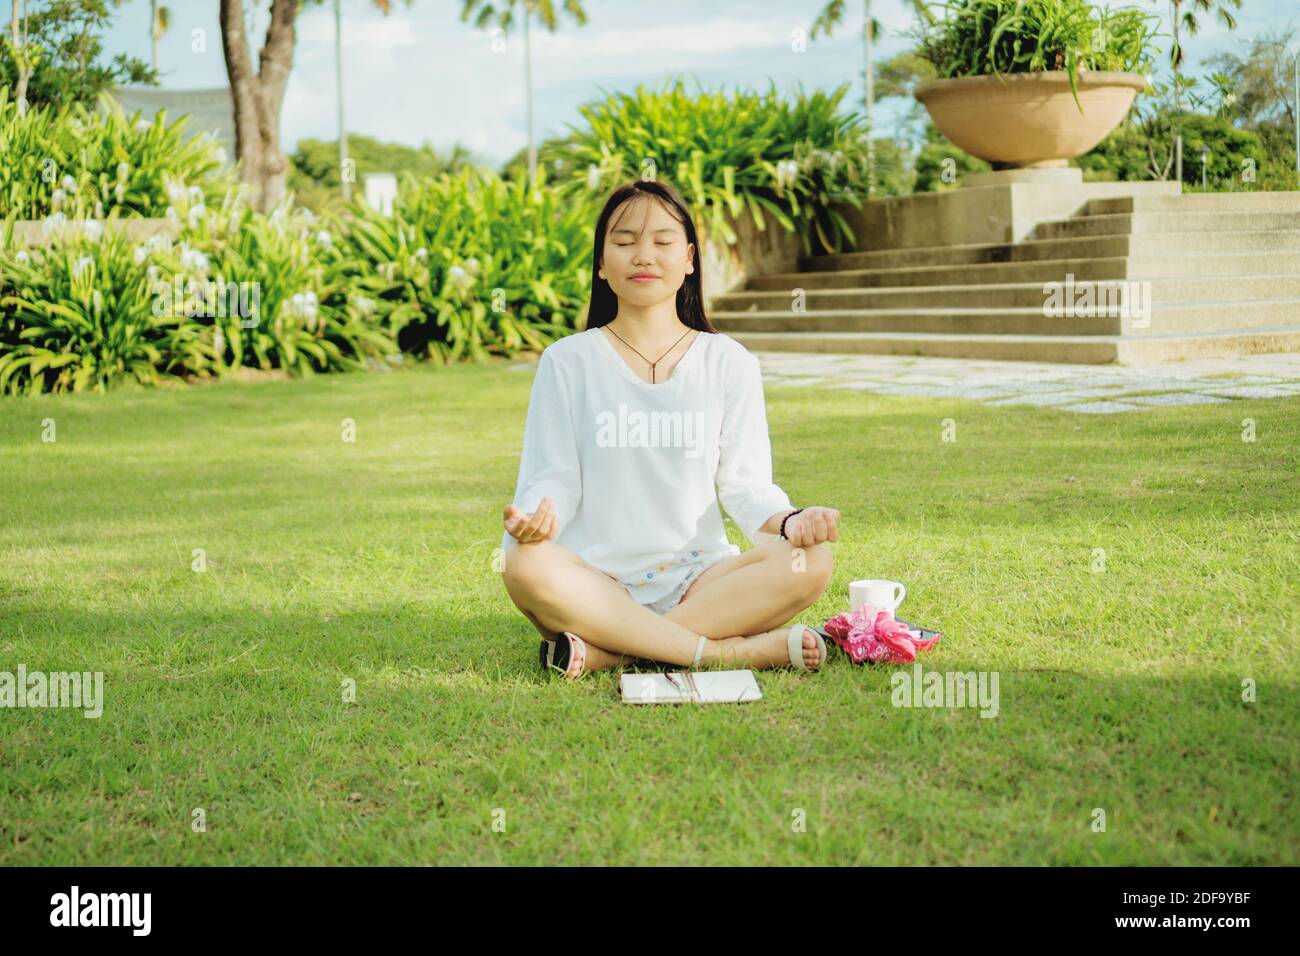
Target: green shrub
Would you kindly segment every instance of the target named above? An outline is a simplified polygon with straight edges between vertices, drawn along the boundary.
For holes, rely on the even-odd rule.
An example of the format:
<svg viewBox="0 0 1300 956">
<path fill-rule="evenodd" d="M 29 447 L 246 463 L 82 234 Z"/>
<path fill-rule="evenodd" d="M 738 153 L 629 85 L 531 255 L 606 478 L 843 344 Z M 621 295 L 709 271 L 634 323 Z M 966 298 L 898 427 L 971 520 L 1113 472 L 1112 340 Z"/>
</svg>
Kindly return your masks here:
<svg viewBox="0 0 1300 956">
<path fill-rule="evenodd" d="M 7 234 L 0 248 L 0 395 L 22 392 L 103 390 L 116 379 L 129 378 L 144 384 L 156 384 L 162 376 L 169 321 L 152 315 L 149 281 L 144 270 L 137 264 L 131 242 L 115 229 L 102 233 L 98 225 L 57 235 L 50 247 L 33 250 L 18 248 Z"/>
<path fill-rule="evenodd" d="M 530 190 L 524 180 L 508 182 L 488 170 L 468 168 L 434 178 L 404 177 L 390 218 L 356 201 L 338 252 L 354 287 L 369 302 L 381 327 L 397 339 L 403 351 L 445 363 L 464 358 L 482 360 L 493 354 L 507 356 L 524 349 L 537 350 L 575 330 L 590 293 L 590 253 L 597 210 L 582 195 L 563 195 L 540 176 L 537 190 Z"/>
<path fill-rule="evenodd" d="M 859 208 L 867 190 L 867 126 L 860 114 L 838 112 L 850 85 L 844 84 L 832 93 L 818 91 L 788 99 L 777 94 L 774 82 L 766 94 L 748 91 L 688 93 L 679 79 L 656 91 L 639 86 L 633 93 L 609 94 L 605 99 L 579 108 L 587 125 L 573 130 L 567 141 L 549 146 L 541 156 L 566 178 L 561 188 L 581 194 L 602 196 L 622 182 L 649 174 L 666 177 L 693 204 L 696 220 L 713 235 L 734 243 L 736 237 L 727 220 L 747 215 L 762 229 L 764 208 L 786 229 L 799 232 L 805 253 L 811 253 L 814 234 L 824 249 L 839 251 L 856 240 L 845 219 L 831 208 L 834 203 L 849 203 Z"/>
<path fill-rule="evenodd" d="M 187 333 L 196 331 L 197 337 L 174 343 L 173 354 L 183 354 L 185 370 L 193 374 L 221 374 L 245 367 L 286 370 L 298 374 L 359 368 L 397 352 L 396 342 L 373 323 L 335 246 L 334 236 L 307 210 L 294 207 L 291 194 L 266 216 L 255 212 L 232 190 L 217 209 L 182 203 L 180 213 L 185 224 L 176 243 L 162 243 L 151 258 L 166 288 L 183 292 L 164 297 L 180 313 Z"/>
<path fill-rule="evenodd" d="M 1203 146 L 1207 151 L 1206 174 L 1212 188 L 1232 189 L 1234 181 L 1247 189 L 1266 188 L 1257 181 L 1255 185 L 1240 182 L 1244 168 L 1253 168 L 1257 172 L 1269 169 L 1269 154 L 1257 134 L 1234 127 L 1227 119 L 1203 114 L 1185 113 L 1168 118 L 1169 129 L 1162 128 L 1154 138 L 1150 130 L 1135 122 L 1128 122 L 1116 128 L 1095 148 L 1075 161 L 1091 180 L 1140 181 L 1176 177 L 1176 171 L 1171 168 L 1165 173 L 1175 123 L 1183 138 L 1183 169 L 1186 185 L 1198 187 L 1202 179 L 1200 153 Z"/>
<path fill-rule="evenodd" d="M 182 226 L 175 240 L 160 235 L 134 244 L 118 230 L 92 223 L 87 227 L 60 226 L 56 215 L 49 247 L 21 249 L 8 233 L 0 247 L 0 392 L 101 390 L 122 377 L 153 385 L 165 377 L 190 378 L 220 375 L 246 368 L 277 369 L 297 374 L 362 368 L 395 356 L 398 344 L 376 322 L 332 236 L 305 210 L 293 209 L 291 196 L 268 215 L 254 213 L 232 189 L 217 209 L 207 207 L 197 186 L 188 195 L 171 184 Z"/>
<path fill-rule="evenodd" d="M 184 118 L 168 124 L 162 111 L 151 121 L 141 120 L 139 112 L 128 118 L 114 102 L 106 113 L 91 111 L 80 105 L 33 108 L 21 116 L 7 89 L 0 89 L 0 218 L 41 219 L 60 211 L 72 218 L 106 218 L 116 213 L 122 216 L 163 217 L 171 201 L 164 183 L 171 178 L 184 188 L 194 185 L 214 202 L 235 184 L 231 172 L 223 169 L 219 150 L 207 134 L 185 139 Z"/>
</svg>

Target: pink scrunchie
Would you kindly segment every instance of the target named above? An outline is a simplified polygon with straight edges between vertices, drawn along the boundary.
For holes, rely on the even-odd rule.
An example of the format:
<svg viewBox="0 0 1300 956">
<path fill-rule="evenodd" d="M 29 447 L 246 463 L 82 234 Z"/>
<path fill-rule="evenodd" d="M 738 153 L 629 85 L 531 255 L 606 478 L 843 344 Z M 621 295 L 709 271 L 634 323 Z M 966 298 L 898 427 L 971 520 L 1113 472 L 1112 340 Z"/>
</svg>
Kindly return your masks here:
<svg viewBox="0 0 1300 956">
<path fill-rule="evenodd" d="M 840 613 L 825 622 L 824 629 L 856 664 L 866 660 L 891 663 L 908 663 L 915 660 L 917 651 L 929 651 L 938 640 L 938 636 L 925 640 L 915 638 L 905 625 L 898 622 L 888 610 L 865 604 L 856 611 Z"/>
</svg>

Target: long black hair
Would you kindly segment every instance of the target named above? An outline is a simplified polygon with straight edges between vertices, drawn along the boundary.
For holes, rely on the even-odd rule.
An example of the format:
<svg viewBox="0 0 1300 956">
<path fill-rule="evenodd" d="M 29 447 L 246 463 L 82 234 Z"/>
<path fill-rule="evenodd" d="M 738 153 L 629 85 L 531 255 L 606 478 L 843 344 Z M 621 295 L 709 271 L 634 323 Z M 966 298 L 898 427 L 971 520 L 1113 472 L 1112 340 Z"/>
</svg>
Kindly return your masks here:
<svg viewBox="0 0 1300 956">
<path fill-rule="evenodd" d="M 700 247 L 694 223 L 686 203 L 676 189 L 667 183 L 637 179 L 616 188 L 607 199 L 598 219 L 595 232 L 592 265 L 591 296 L 586 325 L 588 329 L 604 326 L 616 318 L 618 306 L 617 297 L 608 282 L 599 276 L 600 262 L 610 218 L 618 207 L 628 199 L 642 195 L 656 199 L 683 225 L 688 243 L 692 245 L 694 271 L 686 275 L 676 297 L 676 308 L 679 319 L 688 327 L 710 333 L 719 332 L 708 320 L 703 304 Z"/>
</svg>

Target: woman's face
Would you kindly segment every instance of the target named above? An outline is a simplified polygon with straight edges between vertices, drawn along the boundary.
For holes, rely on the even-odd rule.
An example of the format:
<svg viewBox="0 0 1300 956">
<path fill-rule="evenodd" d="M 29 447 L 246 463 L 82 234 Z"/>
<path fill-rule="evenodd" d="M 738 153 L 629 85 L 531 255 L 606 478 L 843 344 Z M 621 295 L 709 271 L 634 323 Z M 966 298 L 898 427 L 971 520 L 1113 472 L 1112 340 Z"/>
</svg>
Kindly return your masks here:
<svg viewBox="0 0 1300 956">
<path fill-rule="evenodd" d="M 662 203 L 651 196 L 632 197 L 618 207 L 611 216 L 605 239 L 600 273 L 620 300 L 643 308 L 676 296 L 687 275 L 693 273 L 694 245 L 688 242 L 683 224 L 674 217 Z"/>
</svg>

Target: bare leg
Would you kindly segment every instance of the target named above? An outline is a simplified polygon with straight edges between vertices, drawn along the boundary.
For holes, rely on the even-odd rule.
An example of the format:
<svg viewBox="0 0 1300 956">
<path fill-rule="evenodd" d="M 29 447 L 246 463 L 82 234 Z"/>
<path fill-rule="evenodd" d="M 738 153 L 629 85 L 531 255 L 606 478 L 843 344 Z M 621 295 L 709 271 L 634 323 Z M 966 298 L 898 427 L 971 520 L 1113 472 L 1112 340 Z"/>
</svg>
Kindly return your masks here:
<svg viewBox="0 0 1300 956">
<path fill-rule="evenodd" d="M 769 631 L 818 599 L 830 577 L 831 563 L 829 548 L 823 544 L 795 553 L 787 541 L 767 543 L 712 566 L 693 583 L 682 603 L 662 617 L 636 602 L 621 585 L 565 548 L 549 540 L 514 547 L 508 552 L 504 577 L 509 596 L 546 639 L 556 639 L 563 629 L 581 636 L 589 647 L 588 671 L 621 665 L 637 656 L 685 666 L 693 662 L 699 634 L 709 637 L 701 662 L 732 661 L 762 667 L 787 663 L 784 650 L 785 630 Z M 809 664 L 818 663 L 814 639 L 805 636 L 805 657 Z M 745 641 L 744 634 L 759 635 Z"/>
<path fill-rule="evenodd" d="M 588 565 L 569 550 L 548 540 L 512 546 L 506 553 L 503 580 L 512 601 L 534 621 L 550 632 L 571 631 L 589 643 L 614 655 L 653 659 L 686 666 L 694 661 L 699 635 L 637 603 L 618 582 Z M 706 641 L 701 663 L 712 663 L 725 658 L 719 641 Z"/>
<path fill-rule="evenodd" d="M 723 560 L 710 567 L 694 581 L 679 604 L 664 615 L 695 632 L 714 638 L 737 635 L 750 636 L 762 634 L 791 621 L 796 614 L 815 603 L 824 592 L 833 571 L 833 560 L 829 545 L 824 543 L 808 548 L 794 548 L 785 538 L 760 544 L 741 554 Z"/>
</svg>

